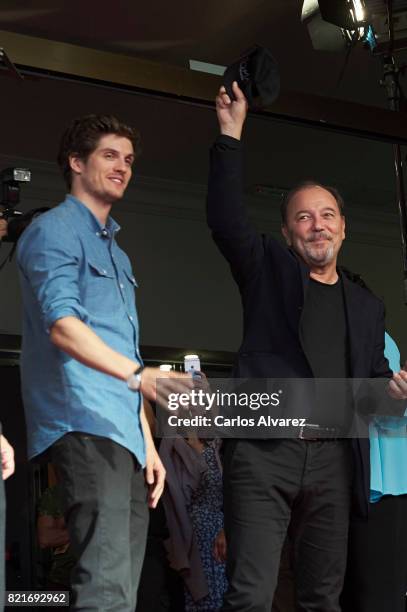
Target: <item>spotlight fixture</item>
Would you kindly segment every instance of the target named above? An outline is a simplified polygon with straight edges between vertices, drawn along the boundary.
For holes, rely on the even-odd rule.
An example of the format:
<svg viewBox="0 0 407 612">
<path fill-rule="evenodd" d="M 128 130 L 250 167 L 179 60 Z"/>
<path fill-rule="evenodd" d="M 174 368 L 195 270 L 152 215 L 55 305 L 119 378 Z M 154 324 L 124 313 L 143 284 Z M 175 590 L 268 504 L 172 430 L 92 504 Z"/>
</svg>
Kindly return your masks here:
<svg viewBox="0 0 407 612">
<path fill-rule="evenodd" d="M 335 2 L 331 0 L 319 0 L 317 3 L 321 12 L 322 18 L 326 21 L 346 30 L 354 30 L 365 25 L 366 19 L 365 3 L 361 0 L 344 0 Z"/>
<path fill-rule="evenodd" d="M 375 39 L 371 31 L 371 26 L 368 21 L 365 0 L 305 0 L 303 4 L 301 19 L 307 26 L 313 46 L 316 50 L 339 51 L 360 40 L 375 45 Z"/>
<path fill-rule="evenodd" d="M 325 51 L 341 51 L 346 47 L 361 41 L 372 51 L 376 53 L 387 53 L 389 38 L 389 6 L 391 10 L 391 16 L 393 36 L 392 51 L 407 49 L 407 0 L 389 0 L 389 3 L 382 0 L 304 0 L 303 5 L 301 19 L 307 26 L 314 49 Z"/>
</svg>

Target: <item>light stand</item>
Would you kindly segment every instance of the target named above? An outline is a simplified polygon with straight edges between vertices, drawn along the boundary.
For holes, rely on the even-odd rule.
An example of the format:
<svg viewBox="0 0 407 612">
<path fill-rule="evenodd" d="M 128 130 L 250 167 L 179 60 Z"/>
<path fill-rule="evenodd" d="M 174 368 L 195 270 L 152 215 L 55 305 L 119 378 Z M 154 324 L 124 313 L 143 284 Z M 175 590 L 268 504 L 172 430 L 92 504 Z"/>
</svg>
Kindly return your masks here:
<svg viewBox="0 0 407 612">
<path fill-rule="evenodd" d="M 385 88 L 390 111 L 400 112 L 400 105 L 401 89 L 399 83 L 399 76 L 400 72 L 397 66 L 394 54 L 394 31 L 393 8 L 393 0 L 387 0 L 387 10 L 388 32 L 389 41 L 388 50 L 383 59 L 383 78 L 380 84 Z M 393 143 L 394 164 L 396 184 L 396 195 L 399 217 L 402 252 L 403 278 L 404 300 L 407 306 L 407 210 L 402 156 L 401 153 L 401 148 L 399 144 Z"/>
<path fill-rule="evenodd" d="M 396 184 L 396 197 L 399 214 L 400 231 L 402 251 L 403 279 L 404 297 L 405 303 L 407 306 L 407 207 L 406 203 L 403 164 L 401 152 L 401 148 L 399 144 L 393 144 L 394 165 Z M 400 87 L 398 81 L 399 75 L 399 71 L 396 64 L 395 58 L 390 49 L 390 54 L 384 56 L 383 63 L 383 77 L 381 84 L 385 89 L 390 110 L 397 112 L 400 110 Z M 389 20 L 390 28 L 392 28 L 392 24 Z"/>
</svg>

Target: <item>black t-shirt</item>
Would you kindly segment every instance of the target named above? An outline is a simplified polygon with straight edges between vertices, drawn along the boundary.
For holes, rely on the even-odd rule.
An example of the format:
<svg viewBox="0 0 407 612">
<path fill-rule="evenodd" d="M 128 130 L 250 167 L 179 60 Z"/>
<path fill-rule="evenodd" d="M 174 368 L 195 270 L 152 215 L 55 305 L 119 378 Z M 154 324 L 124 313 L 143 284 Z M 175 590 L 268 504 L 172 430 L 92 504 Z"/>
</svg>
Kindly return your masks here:
<svg viewBox="0 0 407 612">
<path fill-rule="evenodd" d="M 317 384 L 317 397 L 314 409 L 308 420 L 322 426 L 336 427 L 345 430 L 349 427 L 352 409 L 348 386 L 341 381 L 328 382 L 326 379 L 347 379 L 350 373 L 349 362 L 349 348 L 348 333 L 342 282 L 339 278 L 333 286 L 310 279 L 303 310 L 300 327 L 300 334 L 302 345 L 314 375 L 316 379 L 325 379 Z"/>
</svg>

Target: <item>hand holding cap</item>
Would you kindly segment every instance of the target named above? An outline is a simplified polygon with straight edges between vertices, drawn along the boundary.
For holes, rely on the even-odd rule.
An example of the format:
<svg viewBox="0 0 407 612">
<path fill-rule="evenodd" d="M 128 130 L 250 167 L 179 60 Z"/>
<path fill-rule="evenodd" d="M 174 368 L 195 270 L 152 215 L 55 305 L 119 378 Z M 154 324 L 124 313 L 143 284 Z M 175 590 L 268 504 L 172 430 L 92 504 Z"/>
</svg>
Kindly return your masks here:
<svg viewBox="0 0 407 612">
<path fill-rule="evenodd" d="M 246 97 L 250 109 L 255 110 L 271 105 L 279 95 L 280 87 L 280 80 L 278 66 L 276 61 L 271 53 L 267 48 L 257 45 L 255 45 L 238 60 L 229 66 L 226 70 L 223 77 L 223 84 L 229 97 L 233 102 L 236 98 L 231 85 L 235 80 Z"/>
</svg>

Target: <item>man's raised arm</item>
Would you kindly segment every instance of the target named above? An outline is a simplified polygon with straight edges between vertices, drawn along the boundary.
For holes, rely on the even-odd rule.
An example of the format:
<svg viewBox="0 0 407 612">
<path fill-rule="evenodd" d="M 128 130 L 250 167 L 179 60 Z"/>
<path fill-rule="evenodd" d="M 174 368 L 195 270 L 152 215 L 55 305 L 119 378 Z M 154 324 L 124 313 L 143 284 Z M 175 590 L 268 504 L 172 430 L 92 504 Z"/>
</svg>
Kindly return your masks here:
<svg viewBox="0 0 407 612">
<path fill-rule="evenodd" d="M 242 149 L 240 140 L 248 108 L 246 98 L 236 83 L 232 83 L 236 100 L 232 101 L 226 92 L 224 86 L 220 88 L 216 101 L 216 110 L 220 131 L 220 135 L 212 147 L 210 154 L 210 170 L 208 186 L 207 211 L 208 224 L 211 230 L 216 244 L 231 266 L 233 274 L 238 283 L 243 283 L 251 277 L 255 269 L 261 262 L 263 255 L 263 247 L 262 238 L 250 222 L 242 200 Z"/>
</svg>

